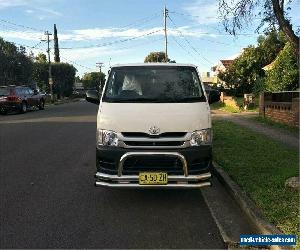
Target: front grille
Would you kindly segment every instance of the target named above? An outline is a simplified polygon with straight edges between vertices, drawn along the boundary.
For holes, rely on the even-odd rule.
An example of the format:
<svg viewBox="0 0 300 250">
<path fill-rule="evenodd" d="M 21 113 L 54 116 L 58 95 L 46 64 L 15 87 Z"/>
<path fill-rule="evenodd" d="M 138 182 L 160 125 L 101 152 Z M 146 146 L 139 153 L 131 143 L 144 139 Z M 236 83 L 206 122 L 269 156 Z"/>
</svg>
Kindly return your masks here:
<svg viewBox="0 0 300 250">
<path fill-rule="evenodd" d="M 160 171 L 167 172 L 170 174 L 183 174 L 183 167 L 181 162 L 177 157 L 171 156 L 165 157 L 167 156 L 148 156 L 150 157 L 142 156 L 134 156 L 136 157 L 131 157 L 125 160 L 123 167 L 123 173 L 126 174 L 130 174 L 142 172 L 144 171 L 149 172 Z"/>
<path fill-rule="evenodd" d="M 128 146 L 182 146 L 184 143 L 184 141 L 152 141 L 124 141 L 124 143 Z"/>
<path fill-rule="evenodd" d="M 186 132 L 167 132 L 156 135 L 151 135 L 147 133 L 139 132 L 122 132 L 121 134 L 125 137 L 145 138 L 171 138 L 184 137 L 186 134 Z"/>
<path fill-rule="evenodd" d="M 141 172 L 166 172 L 173 175 L 183 175 L 183 167 L 181 161 L 177 157 L 173 156 L 132 156 L 125 160 L 122 174 L 127 175 L 137 175 Z M 188 161 L 188 171 L 189 175 L 201 174 L 209 171 L 210 164 L 210 159 L 198 159 L 194 161 Z M 102 158 L 97 160 L 98 171 L 108 174 L 112 174 L 117 175 L 118 161 L 111 160 Z"/>
</svg>

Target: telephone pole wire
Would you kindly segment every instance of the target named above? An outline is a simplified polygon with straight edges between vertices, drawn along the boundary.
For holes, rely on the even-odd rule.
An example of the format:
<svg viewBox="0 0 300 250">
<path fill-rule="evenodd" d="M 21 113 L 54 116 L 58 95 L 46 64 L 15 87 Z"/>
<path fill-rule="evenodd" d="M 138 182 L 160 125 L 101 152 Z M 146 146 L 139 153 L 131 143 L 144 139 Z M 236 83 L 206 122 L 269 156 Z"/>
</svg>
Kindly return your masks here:
<svg viewBox="0 0 300 250">
<path fill-rule="evenodd" d="M 168 47 L 167 49 L 168 44 L 167 37 L 167 23 L 168 11 L 165 5 L 164 10 L 164 25 L 165 41 L 165 62 L 168 62 Z"/>
</svg>

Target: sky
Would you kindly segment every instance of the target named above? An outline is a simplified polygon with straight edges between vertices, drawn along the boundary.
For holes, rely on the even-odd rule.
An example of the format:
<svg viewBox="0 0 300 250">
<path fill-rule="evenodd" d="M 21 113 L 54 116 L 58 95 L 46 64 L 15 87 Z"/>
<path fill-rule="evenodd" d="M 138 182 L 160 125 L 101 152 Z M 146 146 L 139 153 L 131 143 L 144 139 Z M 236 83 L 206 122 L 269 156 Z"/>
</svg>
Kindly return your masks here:
<svg viewBox="0 0 300 250">
<path fill-rule="evenodd" d="M 152 51 L 164 51 L 163 10 L 165 5 L 168 10 L 167 26 L 168 42 L 168 55 L 170 59 L 180 63 L 191 63 L 197 65 L 200 72 L 206 72 L 221 59 L 231 58 L 240 53 L 243 48 L 256 43 L 258 35 L 255 31 L 260 19 L 255 18 L 242 30 L 238 36 L 234 37 L 225 32 L 218 13 L 218 0 L 105 0 L 0 0 L 0 37 L 20 45 L 25 45 L 27 52 L 31 51 L 35 54 L 41 52 L 46 53 L 47 45 L 44 33 L 47 30 L 53 34 L 53 24 L 57 25 L 61 61 L 71 63 L 77 68 L 77 75 L 82 76 L 85 72 L 98 71 L 95 63 L 103 63 L 102 70 L 105 74 L 111 65 L 122 63 L 134 63 L 143 62 L 144 58 Z M 300 21 L 300 0 L 294 0 L 291 5 L 290 17 L 294 25 L 299 27 Z M 51 48 L 51 57 L 53 61 L 53 39 L 50 44 Z"/>
</svg>

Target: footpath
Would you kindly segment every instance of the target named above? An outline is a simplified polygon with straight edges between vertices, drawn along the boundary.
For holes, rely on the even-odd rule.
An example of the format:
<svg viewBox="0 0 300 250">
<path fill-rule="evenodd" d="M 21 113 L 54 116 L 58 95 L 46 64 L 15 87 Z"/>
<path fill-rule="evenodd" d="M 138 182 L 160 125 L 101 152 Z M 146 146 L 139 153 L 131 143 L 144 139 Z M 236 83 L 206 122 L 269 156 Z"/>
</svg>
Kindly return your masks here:
<svg viewBox="0 0 300 250">
<path fill-rule="evenodd" d="M 268 125 L 262 124 L 253 120 L 249 119 L 248 118 L 252 116 L 257 116 L 257 113 L 255 112 L 234 113 L 230 113 L 223 111 L 217 110 L 213 110 L 211 111 L 213 120 L 223 119 L 224 120 L 229 120 L 236 124 L 240 125 L 260 134 L 262 134 L 293 148 L 295 148 L 299 149 L 299 134 L 297 135 L 291 133 L 287 131 L 281 130 L 283 129 L 274 128 Z"/>
</svg>

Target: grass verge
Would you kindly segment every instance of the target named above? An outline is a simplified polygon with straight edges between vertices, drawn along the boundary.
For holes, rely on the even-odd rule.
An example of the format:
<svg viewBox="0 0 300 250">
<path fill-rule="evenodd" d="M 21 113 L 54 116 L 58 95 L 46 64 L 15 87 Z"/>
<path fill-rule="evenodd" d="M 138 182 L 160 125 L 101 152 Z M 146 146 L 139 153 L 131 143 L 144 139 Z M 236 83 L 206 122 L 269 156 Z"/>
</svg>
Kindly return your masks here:
<svg viewBox="0 0 300 250">
<path fill-rule="evenodd" d="M 225 104 L 221 102 L 217 102 L 212 104 L 211 103 L 210 108 L 213 110 L 221 110 L 232 113 L 239 113 L 242 111 L 239 108 L 231 106 L 225 105 Z"/>
<path fill-rule="evenodd" d="M 215 161 L 222 166 L 231 177 L 246 193 L 257 205 L 262 211 L 266 218 L 286 234 L 297 234 L 297 238 L 300 239 L 299 227 L 299 192 L 285 187 L 285 180 L 290 177 L 299 175 L 299 156 L 297 150 L 291 149 L 262 135 L 257 134 L 247 129 L 228 121 L 213 121 L 214 138 L 213 151 Z"/>
<path fill-rule="evenodd" d="M 233 106 L 227 105 L 221 102 L 217 102 L 212 104 L 211 103 L 210 108 L 213 110 L 220 110 L 225 111 L 231 113 L 239 113 L 247 111 L 248 112 L 257 112 L 258 110 L 258 106 L 257 106 L 254 108 L 249 109 L 245 110 L 244 109 Z M 240 104 L 239 107 L 241 106 Z"/>
<path fill-rule="evenodd" d="M 277 128 L 282 130 L 287 131 L 295 135 L 299 135 L 299 128 L 297 127 L 292 126 L 281 123 L 276 122 L 270 119 L 261 117 L 262 116 L 257 116 L 253 117 L 249 117 L 249 119 L 253 120 L 260 123 L 271 126 L 272 127 Z"/>
</svg>

